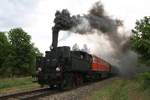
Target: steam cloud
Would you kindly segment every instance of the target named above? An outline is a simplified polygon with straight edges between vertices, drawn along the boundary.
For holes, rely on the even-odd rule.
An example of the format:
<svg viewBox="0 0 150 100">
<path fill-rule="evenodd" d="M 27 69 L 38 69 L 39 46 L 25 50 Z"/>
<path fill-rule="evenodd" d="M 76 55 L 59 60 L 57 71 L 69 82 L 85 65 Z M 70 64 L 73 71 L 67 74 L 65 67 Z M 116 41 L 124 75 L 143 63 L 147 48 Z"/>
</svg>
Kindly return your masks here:
<svg viewBox="0 0 150 100">
<path fill-rule="evenodd" d="M 57 30 L 69 30 L 75 33 L 77 33 L 82 35 L 86 35 L 96 33 L 99 35 L 103 35 L 107 37 L 107 41 L 108 40 L 110 44 L 112 49 L 113 49 L 113 53 L 111 55 L 112 59 L 122 59 L 120 58 L 126 55 L 126 54 L 129 55 L 129 53 L 132 54 L 129 50 L 130 43 L 129 38 L 128 36 L 122 35 L 118 32 L 119 27 L 123 26 L 122 21 L 121 21 L 117 19 L 113 19 L 106 14 L 102 4 L 99 2 L 97 2 L 89 11 L 89 13 L 85 15 L 81 15 L 71 16 L 68 10 L 67 9 L 61 10 L 63 11 L 58 11 L 56 12 L 54 21 L 55 25 L 53 28 Z M 126 58 L 121 58 L 125 61 L 124 59 L 129 57 L 124 57 Z M 119 67 L 121 65 L 120 63 Z M 121 61 L 120 62 L 121 64 Z"/>
<path fill-rule="evenodd" d="M 128 37 L 121 37 L 118 32 L 118 27 L 122 25 L 122 22 L 119 20 L 110 18 L 109 16 L 105 15 L 104 9 L 101 3 L 99 2 L 98 2 L 92 7 L 94 8 L 90 9 L 89 14 L 81 16 L 79 15 L 75 16 L 71 16 L 68 10 L 66 9 L 62 10 L 61 12 L 59 11 L 56 12 L 55 16 L 56 16 L 54 20 L 55 26 L 57 30 L 69 30 L 83 35 L 84 34 L 93 34 L 96 30 L 98 34 L 103 34 L 107 36 L 111 44 L 111 45 L 114 49 L 115 55 L 113 56 L 117 57 L 118 56 L 128 48 Z"/>
</svg>

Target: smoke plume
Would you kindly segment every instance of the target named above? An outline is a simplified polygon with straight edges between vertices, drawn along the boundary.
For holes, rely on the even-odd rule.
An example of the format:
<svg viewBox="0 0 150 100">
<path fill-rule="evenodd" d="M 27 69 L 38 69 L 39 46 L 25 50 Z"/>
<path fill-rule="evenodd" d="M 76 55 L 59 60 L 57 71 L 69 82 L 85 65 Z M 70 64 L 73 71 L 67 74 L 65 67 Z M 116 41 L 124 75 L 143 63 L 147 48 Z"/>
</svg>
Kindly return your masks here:
<svg viewBox="0 0 150 100">
<path fill-rule="evenodd" d="M 118 57 L 123 52 L 125 52 L 128 47 L 128 37 L 124 37 L 120 35 L 119 35 L 118 31 L 118 27 L 122 26 L 122 22 L 121 21 L 117 19 L 113 19 L 105 14 L 103 6 L 100 2 L 98 2 L 92 7 L 94 8 L 90 9 L 88 14 L 80 16 L 82 15 L 71 16 L 68 10 L 66 9 L 62 10 L 61 12 L 59 11 L 56 12 L 54 21 L 56 29 L 61 30 L 69 30 L 79 34 L 85 35 L 83 34 L 91 34 L 96 32 L 97 33 L 101 35 L 102 34 L 106 35 L 108 40 L 109 40 L 112 47 L 113 49 L 114 47 L 114 53 L 115 53 L 114 57 Z"/>
<path fill-rule="evenodd" d="M 122 34 L 119 33 L 118 29 L 123 26 L 122 21 L 117 19 L 114 19 L 107 15 L 101 2 L 98 2 L 93 5 L 93 7 L 89 10 L 88 14 L 82 15 L 70 15 L 69 11 L 66 9 L 61 10 L 63 11 L 58 11 L 56 12 L 54 21 L 55 25 L 54 28 L 57 30 L 68 30 L 78 34 L 84 35 L 95 34 L 95 33 L 99 35 L 99 36 L 104 35 L 109 42 L 110 45 L 113 52 L 112 51 L 110 55 L 106 55 L 104 56 L 109 56 L 108 58 L 114 59 L 112 61 L 111 63 L 115 63 L 113 62 L 114 60 L 116 61 L 121 60 L 122 56 L 124 58 L 123 60 L 123 61 L 127 60 L 128 57 L 125 57 L 125 59 L 123 56 L 129 53 L 130 41 L 130 37 L 125 35 L 126 34 L 125 32 Z M 97 40 L 97 43 L 100 43 L 98 42 L 102 40 Z M 120 66 L 122 61 L 119 61 Z M 97 51 L 96 49 L 98 57 L 98 48 Z M 101 46 L 101 44 L 98 45 Z M 127 64 L 126 66 L 128 66 Z M 107 61 L 107 58 L 106 59 Z"/>
</svg>

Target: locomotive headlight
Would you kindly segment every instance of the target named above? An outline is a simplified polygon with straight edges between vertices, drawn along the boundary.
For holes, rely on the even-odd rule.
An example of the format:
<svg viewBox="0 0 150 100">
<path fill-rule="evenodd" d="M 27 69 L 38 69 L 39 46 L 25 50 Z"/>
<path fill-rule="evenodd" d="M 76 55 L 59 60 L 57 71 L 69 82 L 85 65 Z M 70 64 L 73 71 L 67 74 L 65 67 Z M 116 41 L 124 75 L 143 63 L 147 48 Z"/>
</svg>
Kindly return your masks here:
<svg viewBox="0 0 150 100">
<path fill-rule="evenodd" d="M 38 70 L 39 72 L 43 70 L 42 69 L 41 67 L 38 67 Z"/>
<path fill-rule="evenodd" d="M 59 72 L 61 69 L 58 67 L 56 67 L 56 71 Z"/>
</svg>

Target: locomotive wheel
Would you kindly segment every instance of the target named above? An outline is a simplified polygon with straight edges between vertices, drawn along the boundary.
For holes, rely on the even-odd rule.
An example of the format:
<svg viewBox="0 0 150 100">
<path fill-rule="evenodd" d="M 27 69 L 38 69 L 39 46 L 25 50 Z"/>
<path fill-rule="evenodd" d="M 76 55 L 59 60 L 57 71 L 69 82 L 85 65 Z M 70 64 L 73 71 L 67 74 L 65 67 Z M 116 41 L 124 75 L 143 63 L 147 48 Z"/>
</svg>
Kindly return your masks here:
<svg viewBox="0 0 150 100">
<path fill-rule="evenodd" d="M 65 89 L 64 88 L 64 85 L 62 84 L 58 84 L 58 88 L 61 90 Z"/>
<path fill-rule="evenodd" d="M 66 85 L 67 90 L 68 89 L 72 87 L 75 87 L 74 77 L 75 76 L 71 73 L 65 75 Z"/>
<path fill-rule="evenodd" d="M 58 89 L 63 90 L 65 86 L 66 83 L 64 79 L 62 82 L 63 83 L 58 84 Z"/>
<path fill-rule="evenodd" d="M 83 83 L 83 78 L 81 74 L 77 73 L 75 75 L 75 85 L 78 86 L 82 85 Z"/>
</svg>

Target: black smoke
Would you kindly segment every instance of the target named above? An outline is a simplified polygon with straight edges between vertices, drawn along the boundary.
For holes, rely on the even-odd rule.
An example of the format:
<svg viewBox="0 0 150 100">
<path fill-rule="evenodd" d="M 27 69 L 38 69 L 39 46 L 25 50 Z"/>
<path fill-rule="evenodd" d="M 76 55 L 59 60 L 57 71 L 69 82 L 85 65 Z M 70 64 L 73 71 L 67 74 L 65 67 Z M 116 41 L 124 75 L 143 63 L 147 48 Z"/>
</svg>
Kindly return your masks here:
<svg viewBox="0 0 150 100">
<path fill-rule="evenodd" d="M 54 22 L 55 24 L 53 28 L 53 34 L 57 33 L 55 31 L 59 32 L 61 30 L 68 30 L 78 34 L 84 35 L 91 34 L 95 33 L 99 35 L 103 35 L 106 36 L 113 50 L 112 54 L 110 55 L 112 59 L 115 59 L 120 60 L 118 66 L 121 66 L 121 64 L 124 64 L 123 67 L 126 66 L 131 65 L 131 64 L 125 65 L 125 63 L 120 63 L 122 62 L 121 60 L 123 59 L 123 62 L 128 61 L 129 58 L 131 58 L 130 56 L 126 57 L 126 55 L 128 55 L 132 54 L 129 49 L 130 47 L 130 37 L 125 35 L 127 34 L 125 33 L 124 32 L 122 36 L 118 31 L 119 28 L 123 26 L 123 25 L 122 21 L 118 19 L 114 19 L 107 15 L 101 2 L 96 2 L 93 6 L 89 11 L 88 14 L 80 15 L 71 15 L 67 9 L 63 9 L 62 11 L 58 11 L 56 12 Z M 130 63 L 132 63 L 132 60 L 130 59 Z M 125 71 L 129 72 L 128 71 L 130 68 Z M 99 52 L 99 50 L 96 51 Z M 99 41 L 101 41 L 100 39 Z"/>
<path fill-rule="evenodd" d="M 106 35 L 108 40 L 109 40 L 112 47 L 113 49 L 114 47 L 114 57 L 117 57 L 121 55 L 121 53 L 126 51 L 126 50 L 129 46 L 129 42 L 128 41 L 129 39 L 125 37 L 121 37 L 118 32 L 118 27 L 122 26 L 122 21 L 121 21 L 117 19 L 112 19 L 111 17 L 107 16 L 104 9 L 102 4 L 99 2 L 98 2 L 93 5 L 93 6 L 89 11 L 89 13 L 85 15 L 73 15 L 72 17 L 67 9 L 63 9 L 62 11 L 58 11 L 56 12 L 54 22 L 55 24 L 53 28 L 54 32 L 56 30 L 69 30 L 79 34 L 92 34 L 96 30 L 98 34 L 102 34 Z"/>
<path fill-rule="evenodd" d="M 55 16 L 54 22 L 55 24 L 53 28 L 57 29 L 58 30 L 69 30 L 73 27 L 79 24 L 78 23 L 78 22 L 76 18 L 74 17 L 76 16 L 71 16 L 68 10 L 66 9 L 61 10 L 63 11 L 56 11 Z"/>
</svg>

